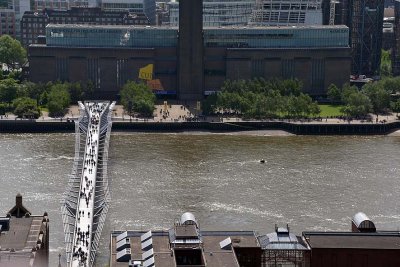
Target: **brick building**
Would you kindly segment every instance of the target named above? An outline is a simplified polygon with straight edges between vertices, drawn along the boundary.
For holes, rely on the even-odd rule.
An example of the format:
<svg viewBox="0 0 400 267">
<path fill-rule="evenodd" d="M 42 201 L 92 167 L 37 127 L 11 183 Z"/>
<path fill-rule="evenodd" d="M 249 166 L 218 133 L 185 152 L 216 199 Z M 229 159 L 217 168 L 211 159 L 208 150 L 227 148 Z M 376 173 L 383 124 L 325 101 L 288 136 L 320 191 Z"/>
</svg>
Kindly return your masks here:
<svg viewBox="0 0 400 267">
<path fill-rule="evenodd" d="M 4 8 L 0 8 L 0 36 L 3 35 L 7 35 L 5 34 L 12 36 L 14 39 L 16 36 L 15 13 L 13 9 Z"/>
<path fill-rule="evenodd" d="M 46 27 L 46 45 L 33 45 L 29 47 L 30 80 L 34 82 L 43 82 L 61 80 L 74 82 L 91 80 L 95 85 L 98 97 L 115 99 L 122 85 L 128 80 L 138 80 L 139 69 L 149 64 L 154 64 L 154 77 L 160 80 L 164 88 L 175 93 L 179 99 L 200 99 L 209 91 L 218 91 L 226 79 L 249 79 L 255 77 L 271 78 L 278 77 L 285 79 L 297 78 L 303 82 L 305 91 L 316 96 L 325 94 L 328 87 L 331 83 L 341 86 L 349 80 L 351 63 L 350 50 L 348 44 L 348 28 L 343 26 L 265 27 L 231 27 L 205 28 L 202 32 L 202 49 L 196 57 L 202 57 L 203 62 L 199 77 L 203 84 L 194 91 L 183 86 L 182 78 L 191 85 L 193 75 L 179 76 L 179 60 L 182 50 L 178 43 L 179 38 L 186 38 L 175 28 L 144 26 L 125 26 L 57 25 L 51 24 Z"/>
<path fill-rule="evenodd" d="M 148 25 L 150 20 L 142 13 L 131 13 L 127 11 L 105 11 L 100 8 L 86 8 L 72 7 L 70 10 L 62 11 L 47 9 L 42 10 L 44 11 L 32 12 L 34 11 L 25 12 L 21 22 L 21 40 L 23 45 L 27 46 L 30 44 L 38 44 L 38 35 L 45 35 L 45 28 L 48 23 L 59 24 L 72 24 L 95 25 Z"/>
<path fill-rule="evenodd" d="M 22 201 L 22 197 L 19 193 L 16 197 L 16 205 L 7 213 L 6 217 L 0 217 L 0 267 L 29 267 L 48 267 L 49 245 L 49 221 L 47 213 L 45 211 L 44 215 L 38 216 L 32 215 L 30 211 L 23 206 Z"/>
</svg>

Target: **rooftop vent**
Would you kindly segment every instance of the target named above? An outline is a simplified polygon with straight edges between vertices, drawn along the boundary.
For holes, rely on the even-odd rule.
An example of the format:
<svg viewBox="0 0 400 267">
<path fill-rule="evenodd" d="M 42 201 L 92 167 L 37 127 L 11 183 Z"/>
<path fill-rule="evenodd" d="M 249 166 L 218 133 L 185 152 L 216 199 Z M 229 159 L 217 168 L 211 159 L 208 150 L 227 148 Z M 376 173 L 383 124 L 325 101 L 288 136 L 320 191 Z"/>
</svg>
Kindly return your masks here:
<svg viewBox="0 0 400 267">
<path fill-rule="evenodd" d="M 122 250 L 118 252 L 117 251 L 116 260 L 118 262 L 129 262 L 131 259 L 131 252 L 130 248 L 127 248 Z"/>
<path fill-rule="evenodd" d="M 141 245 L 142 251 L 147 251 L 151 249 L 152 249 L 153 245 L 152 240 L 152 232 L 150 231 L 141 236 Z"/>
<path fill-rule="evenodd" d="M 198 222 L 197 221 L 195 217 L 192 213 L 188 212 L 187 212 L 183 214 L 182 215 L 180 220 L 180 224 L 183 225 L 196 225 L 197 228 L 199 228 Z"/>
<path fill-rule="evenodd" d="M 127 238 L 128 234 L 127 231 L 126 231 L 122 233 L 116 237 L 116 243 L 117 243 L 122 240 Z"/>
<path fill-rule="evenodd" d="M 142 267 L 141 261 L 134 260 L 130 260 L 129 263 L 129 265 L 127 266 L 132 267 Z"/>
<path fill-rule="evenodd" d="M 366 214 L 362 212 L 358 212 L 353 218 L 352 223 L 352 232 L 376 232 L 376 228 L 373 222 L 368 218 Z"/>
<path fill-rule="evenodd" d="M 10 223 L 10 218 L 6 218 L 2 217 L 4 218 L 0 218 L 0 232 L 5 231 L 9 231 Z"/>
<path fill-rule="evenodd" d="M 232 241 L 230 237 L 229 237 L 224 240 L 220 242 L 220 248 L 224 250 L 230 250 L 232 246 Z"/>
<path fill-rule="evenodd" d="M 117 242 L 116 246 L 116 250 L 119 251 L 120 251 L 126 248 L 130 248 L 130 239 L 128 238 L 124 238 L 126 239 L 123 239 L 118 242 Z"/>
</svg>

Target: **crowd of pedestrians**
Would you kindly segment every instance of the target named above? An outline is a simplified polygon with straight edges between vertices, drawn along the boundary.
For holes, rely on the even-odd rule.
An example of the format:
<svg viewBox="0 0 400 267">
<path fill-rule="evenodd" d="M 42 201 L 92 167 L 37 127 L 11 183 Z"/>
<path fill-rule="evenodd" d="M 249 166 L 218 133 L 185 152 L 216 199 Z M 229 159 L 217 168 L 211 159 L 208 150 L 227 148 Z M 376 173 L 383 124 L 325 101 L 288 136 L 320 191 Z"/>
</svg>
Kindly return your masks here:
<svg viewBox="0 0 400 267">
<path fill-rule="evenodd" d="M 86 108 L 88 109 L 88 113 L 90 117 L 90 121 L 88 129 L 83 166 L 83 170 L 80 188 L 79 199 L 75 230 L 73 253 L 73 266 L 87 266 L 88 258 L 90 256 L 92 213 L 93 213 L 95 184 L 96 182 L 96 175 L 98 154 L 99 130 L 100 115 L 107 104 L 91 103 L 86 103 Z"/>
</svg>

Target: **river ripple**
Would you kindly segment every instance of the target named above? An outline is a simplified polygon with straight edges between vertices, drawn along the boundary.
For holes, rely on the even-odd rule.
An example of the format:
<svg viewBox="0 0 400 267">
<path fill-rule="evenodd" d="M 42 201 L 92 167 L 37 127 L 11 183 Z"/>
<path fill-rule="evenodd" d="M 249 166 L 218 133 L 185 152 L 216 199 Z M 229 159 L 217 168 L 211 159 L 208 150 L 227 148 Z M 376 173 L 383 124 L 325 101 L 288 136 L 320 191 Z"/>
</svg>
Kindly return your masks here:
<svg viewBox="0 0 400 267">
<path fill-rule="evenodd" d="M 204 230 L 256 230 L 261 233 L 272 232 L 276 223 L 282 225 L 288 223 L 293 231 L 299 234 L 305 230 L 350 230 L 351 217 L 358 211 L 363 211 L 373 220 L 379 229 L 398 230 L 400 226 L 400 186 L 399 179 L 400 137 L 367 136 L 346 137 L 228 135 L 199 133 L 193 134 L 112 133 L 109 154 L 109 173 L 112 201 L 98 254 L 98 267 L 108 264 L 109 231 L 116 229 L 134 229 L 169 228 L 180 214 L 186 211 L 193 211 Z M 74 153 L 74 134 L 0 134 L 0 213 L 4 215 L 14 204 L 15 196 L 19 191 L 23 194 L 25 206 L 34 214 L 42 214 L 46 210 L 50 216 L 50 266 L 56 266 L 58 259 L 57 255 L 64 250 L 60 205 L 72 166 Z M 258 163 L 261 158 L 266 160 L 265 164 Z"/>
</svg>

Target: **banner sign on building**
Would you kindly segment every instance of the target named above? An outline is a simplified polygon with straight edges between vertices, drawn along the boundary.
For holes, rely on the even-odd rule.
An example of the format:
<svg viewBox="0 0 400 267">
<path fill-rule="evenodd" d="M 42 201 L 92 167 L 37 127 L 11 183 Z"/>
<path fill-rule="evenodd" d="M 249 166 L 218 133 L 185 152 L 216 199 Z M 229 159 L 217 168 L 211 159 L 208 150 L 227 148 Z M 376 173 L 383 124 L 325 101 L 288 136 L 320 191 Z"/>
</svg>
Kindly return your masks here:
<svg viewBox="0 0 400 267">
<path fill-rule="evenodd" d="M 140 68 L 139 73 L 139 79 L 146 80 L 152 80 L 153 78 L 153 64 L 148 64 L 148 65 L 142 68 Z"/>
</svg>

